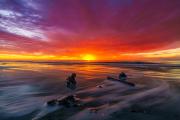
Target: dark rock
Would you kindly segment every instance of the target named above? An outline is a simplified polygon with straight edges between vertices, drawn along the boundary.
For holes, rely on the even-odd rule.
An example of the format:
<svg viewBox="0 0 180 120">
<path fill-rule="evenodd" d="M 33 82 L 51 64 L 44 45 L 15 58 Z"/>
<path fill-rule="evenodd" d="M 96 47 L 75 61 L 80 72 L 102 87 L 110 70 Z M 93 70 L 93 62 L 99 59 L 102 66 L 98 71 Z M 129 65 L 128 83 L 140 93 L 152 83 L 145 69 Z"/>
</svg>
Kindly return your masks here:
<svg viewBox="0 0 180 120">
<path fill-rule="evenodd" d="M 56 105 L 57 101 L 58 100 L 54 99 L 49 101 L 48 100 L 47 105 L 52 106 Z"/>
<path fill-rule="evenodd" d="M 103 86 L 101 85 L 98 86 L 99 88 L 103 88 Z"/>
<path fill-rule="evenodd" d="M 78 102 L 74 96 L 73 95 L 69 95 L 71 96 L 68 96 L 59 100 L 58 99 L 58 104 L 61 105 L 65 106 L 66 107 L 74 107 L 78 106 L 78 103 L 76 102 Z"/>
</svg>

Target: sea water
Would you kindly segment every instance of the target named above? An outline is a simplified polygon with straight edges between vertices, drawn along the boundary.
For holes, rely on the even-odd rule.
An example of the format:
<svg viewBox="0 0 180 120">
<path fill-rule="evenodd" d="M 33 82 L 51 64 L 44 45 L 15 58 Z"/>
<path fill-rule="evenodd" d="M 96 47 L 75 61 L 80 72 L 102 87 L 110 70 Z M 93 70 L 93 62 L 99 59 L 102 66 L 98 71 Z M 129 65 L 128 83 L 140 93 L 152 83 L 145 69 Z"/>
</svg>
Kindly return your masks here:
<svg viewBox="0 0 180 120">
<path fill-rule="evenodd" d="M 43 110 L 45 116 L 43 119 L 48 119 L 48 117 L 57 117 L 61 120 L 62 119 L 93 120 L 97 119 L 117 120 L 121 119 L 126 120 L 132 119 L 134 120 L 138 119 L 155 120 L 163 120 L 165 119 L 180 120 L 180 102 L 179 104 L 180 97 L 179 93 L 180 89 L 180 66 L 177 64 L 148 63 L 108 62 L 98 63 L 94 62 L 92 63 L 88 62 L 84 63 L 78 62 L 75 63 L 71 62 L 0 62 L 0 120 L 30 120 L 36 118 Z M 83 102 L 87 104 L 85 108 L 81 110 L 77 110 L 71 115 L 65 113 L 63 117 L 57 116 L 51 116 L 51 113 L 61 110 L 59 106 L 49 108 L 44 104 L 49 100 L 63 97 L 72 93 L 73 92 L 66 88 L 66 78 L 74 72 L 77 74 L 77 88 L 75 92 L 81 98 Z M 123 71 L 128 75 L 128 81 L 136 84 L 136 87 L 133 88 L 118 82 L 107 81 L 107 76 L 111 76 L 117 78 L 119 73 Z M 102 85 L 102 88 L 97 87 Z M 70 112 L 67 109 L 66 112 Z"/>
</svg>

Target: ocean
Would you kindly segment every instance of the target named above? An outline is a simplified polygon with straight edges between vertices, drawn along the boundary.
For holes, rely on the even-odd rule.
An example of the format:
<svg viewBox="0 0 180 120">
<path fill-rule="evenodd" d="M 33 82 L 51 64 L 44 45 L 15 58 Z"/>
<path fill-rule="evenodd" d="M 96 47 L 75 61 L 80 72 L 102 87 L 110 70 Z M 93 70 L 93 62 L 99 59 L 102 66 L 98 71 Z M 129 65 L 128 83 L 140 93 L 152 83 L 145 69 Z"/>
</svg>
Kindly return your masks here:
<svg viewBox="0 0 180 120">
<path fill-rule="evenodd" d="M 180 120 L 180 93 L 179 95 L 180 87 L 180 64 L 151 63 L 141 62 L 67 62 L 5 62 L 1 61 L 0 64 L 0 120 L 33 120 L 37 119 L 44 120 L 98 120 L 162 120 L 168 119 L 171 120 Z M 74 92 L 80 99 L 84 105 L 81 109 L 77 108 L 62 108 L 62 106 L 47 106 L 46 102 L 50 100 L 66 96 L 72 93 L 66 86 L 66 78 L 73 73 L 77 73 L 77 88 Z M 107 80 L 107 76 L 111 76 L 117 78 L 119 73 L 123 71 L 128 75 L 128 81 L 136 84 L 136 87 L 131 87 L 119 82 Z"/>
</svg>

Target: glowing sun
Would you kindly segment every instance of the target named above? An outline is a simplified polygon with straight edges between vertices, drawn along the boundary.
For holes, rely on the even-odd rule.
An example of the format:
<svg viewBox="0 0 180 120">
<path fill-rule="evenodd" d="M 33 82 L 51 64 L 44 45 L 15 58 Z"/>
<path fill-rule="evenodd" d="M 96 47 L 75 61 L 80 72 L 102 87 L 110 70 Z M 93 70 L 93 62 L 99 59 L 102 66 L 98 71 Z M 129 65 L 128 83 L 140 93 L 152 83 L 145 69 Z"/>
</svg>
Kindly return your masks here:
<svg viewBox="0 0 180 120">
<path fill-rule="evenodd" d="M 87 54 L 82 56 L 82 60 L 91 61 L 96 60 L 96 57 L 94 55 L 90 54 Z"/>
</svg>

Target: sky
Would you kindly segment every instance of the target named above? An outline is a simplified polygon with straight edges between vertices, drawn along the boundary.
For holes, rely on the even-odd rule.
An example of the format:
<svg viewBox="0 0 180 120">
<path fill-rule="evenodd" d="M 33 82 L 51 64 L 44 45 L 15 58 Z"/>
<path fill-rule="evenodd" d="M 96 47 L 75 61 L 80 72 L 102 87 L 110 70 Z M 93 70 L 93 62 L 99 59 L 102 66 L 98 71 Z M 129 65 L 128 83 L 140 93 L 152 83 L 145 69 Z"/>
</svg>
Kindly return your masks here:
<svg viewBox="0 0 180 120">
<path fill-rule="evenodd" d="M 180 61 L 180 0 L 0 0 L 0 60 L 99 60 L 124 61 L 153 60 Z"/>
</svg>

